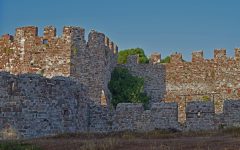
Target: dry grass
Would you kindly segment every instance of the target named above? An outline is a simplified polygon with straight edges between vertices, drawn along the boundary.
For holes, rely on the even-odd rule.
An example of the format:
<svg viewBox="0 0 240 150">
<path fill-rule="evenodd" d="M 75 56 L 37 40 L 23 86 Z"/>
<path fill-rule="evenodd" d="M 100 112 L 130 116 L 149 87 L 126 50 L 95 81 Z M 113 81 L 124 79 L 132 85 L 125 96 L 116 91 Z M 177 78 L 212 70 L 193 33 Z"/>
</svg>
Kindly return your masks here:
<svg viewBox="0 0 240 150">
<path fill-rule="evenodd" d="M 32 140 L 24 141 L 30 144 L 36 144 L 44 150 L 76 150 L 74 149 L 83 150 L 123 150 L 127 149 L 140 150 L 178 150 L 184 150 L 188 149 L 199 150 L 231 150 L 240 149 L 240 128 L 229 128 L 227 129 L 223 129 L 219 131 L 210 132 L 206 131 L 192 132 L 183 132 L 165 131 L 159 130 L 143 133 L 130 132 L 106 133 L 100 134 L 86 133 L 68 134 L 64 134 L 52 137 L 45 138 L 41 138 Z"/>
</svg>

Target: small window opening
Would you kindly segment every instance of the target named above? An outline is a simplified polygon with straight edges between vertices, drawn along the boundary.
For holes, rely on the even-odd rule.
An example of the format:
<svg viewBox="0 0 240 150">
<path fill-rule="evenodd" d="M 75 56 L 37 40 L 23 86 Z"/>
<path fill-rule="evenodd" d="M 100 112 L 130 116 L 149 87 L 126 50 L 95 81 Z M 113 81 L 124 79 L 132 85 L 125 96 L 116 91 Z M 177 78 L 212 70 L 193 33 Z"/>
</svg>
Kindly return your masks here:
<svg viewBox="0 0 240 150">
<path fill-rule="evenodd" d="M 48 44 L 48 40 L 46 39 L 44 39 L 43 42 L 43 44 Z"/>
</svg>

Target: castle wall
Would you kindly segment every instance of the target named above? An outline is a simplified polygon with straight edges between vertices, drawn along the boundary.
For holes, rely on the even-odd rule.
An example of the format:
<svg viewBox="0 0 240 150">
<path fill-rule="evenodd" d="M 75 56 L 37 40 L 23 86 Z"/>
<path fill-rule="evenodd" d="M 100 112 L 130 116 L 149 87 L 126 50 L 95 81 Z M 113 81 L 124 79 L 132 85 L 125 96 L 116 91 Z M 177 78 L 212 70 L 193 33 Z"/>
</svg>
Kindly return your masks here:
<svg viewBox="0 0 240 150">
<path fill-rule="evenodd" d="M 221 124 L 228 126 L 238 126 L 239 128 L 240 124 L 240 101 L 236 101 L 229 100 L 225 101 L 224 100 L 224 105 L 223 114 L 224 122 Z"/>
<path fill-rule="evenodd" d="M 115 113 L 114 109 L 111 109 L 111 108 L 107 106 L 96 105 L 92 105 L 90 106 L 89 121 L 89 132 L 110 132 L 114 131 L 112 126 L 113 126 L 114 119 L 113 117 Z"/>
<path fill-rule="evenodd" d="M 187 104 L 186 111 L 186 130 L 196 131 L 201 130 L 210 130 L 217 129 L 218 125 L 217 127 L 215 121 L 215 117 L 214 104 L 211 102 L 204 102 L 196 101 L 194 102 L 190 102 Z"/>
<path fill-rule="evenodd" d="M 132 131 L 138 131 L 142 132 L 149 131 L 157 129 L 179 129 L 177 104 L 175 103 L 154 103 L 150 109 L 151 110 L 144 110 L 143 105 L 141 104 L 123 103 L 121 103 L 117 105 L 116 112 L 114 117 L 113 128 L 114 131 L 123 131 L 127 130 Z"/>
<path fill-rule="evenodd" d="M 71 70 L 71 76 L 75 77 L 79 81 L 84 84 L 88 85 L 89 89 L 89 97 L 93 100 L 95 104 L 106 105 L 110 105 L 110 99 L 111 95 L 108 89 L 108 83 L 111 78 L 111 73 L 117 63 L 117 52 L 118 48 L 114 43 L 109 41 L 108 37 L 107 37 L 102 33 L 97 32 L 93 30 L 88 34 L 88 42 L 82 42 L 84 43 L 74 41 L 74 46 L 79 50 L 72 58 L 71 63 L 72 61 Z"/>
<path fill-rule="evenodd" d="M 118 66 L 122 67 L 126 67 L 133 75 L 138 76 L 144 78 L 144 90 L 151 99 L 150 103 L 156 103 L 163 99 L 166 91 L 166 85 L 165 81 L 166 75 L 166 70 L 164 65 L 156 64 L 155 65 L 149 64 L 138 64 L 138 56 L 134 55 L 128 57 L 127 64 L 119 65 Z"/>
<path fill-rule="evenodd" d="M 56 37 L 56 30 L 53 26 L 45 27 L 44 32 L 44 36 L 39 38 L 38 33 L 38 28 L 33 26 L 29 26 L 25 27 L 17 28 L 16 31 L 15 36 L 12 36 L 12 39 L 7 40 L 6 38 L 2 37 L 0 41 L 0 52 L 2 60 L 0 64 L 0 68 L 2 71 L 6 71 L 10 72 L 14 74 L 29 73 L 34 73 L 41 74 L 47 77 L 60 76 L 69 76 L 70 72 L 70 66 L 71 46 L 70 42 L 67 38 L 67 34 L 64 29 L 62 37 Z"/>
<path fill-rule="evenodd" d="M 148 111 L 144 109 L 142 104 L 122 103 L 118 104 L 116 110 L 106 106 L 97 105 L 90 102 L 89 95 L 87 95 L 89 89 L 82 84 L 70 78 L 62 77 L 55 77 L 51 79 L 46 78 L 39 75 L 29 74 L 14 75 L 4 72 L 0 72 L 0 138 L 3 139 L 29 138 L 53 135 L 64 133 L 89 132 L 99 133 L 106 132 L 131 131 L 143 132 L 155 130 L 155 129 L 193 131 L 218 129 L 220 127 L 228 127 L 239 126 L 240 121 L 239 100 L 228 100 L 224 102 L 223 108 L 224 110 L 222 114 L 215 114 L 213 102 L 196 101 L 187 103 L 186 110 L 186 126 L 180 126 L 178 119 L 178 106 L 176 102 L 168 103 L 153 103 Z"/>
<path fill-rule="evenodd" d="M 177 53 L 171 55 L 171 62 L 166 64 L 160 64 L 161 54 L 155 53 L 152 57 L 150 64 L 138 64 L 138 56 L 129 56 L 127 63 L 119 66 L 129 69 L 132 74 L 144 78 L 144 90 L 151 99 L 148 111 L 144 109 L 142 104 L 134 104 L 124 103 L 118 104 L 116 109 L 109 107 L 111 94 L 108 89 L 108 83 L 110 80 L 112 71 L 117 65 L 116 61 L 118 50 L 117 46 L 112 42 L 102 33 L 91 31 L 88 36 L 88 41 L 85 40 L 85 29 L 78 27 L 64 27 L 61 37 L 56 37 L 56 28 L 49 26 L 44 28 L 44 34 L 42 37 L 38 36 L 38 27 L 29 26 L 27 27 L 17 28 L 15 36 L 7 35 L 3 35 L 0 39 L 0 71 L 7 71 L 11 73 L 0 72 L 0 139 L 27 138 L 38 137 L 62 133 L 77 132 L 108 132 L 123 131 L 127 130 L 144 132 L 159 129 L 190 130 L 196 131 L 201 130 L 209 130 L 216 129 L 220 126 L 232 127 L 233 126 L 239 126 L 240 120 L 240 105 L 238 100 L 240 95 L 240 86 L 239 81 L 240 65 L 239 61 L 240 53 L 239 49 L 235 49 L 235 58 L 227 58 L 225 49 L 214 50 L 214 59 L 208 60 L 204 59 L 202 51 L 193 53 L 192 62 L 183 62 L 181 54 Z M 180 126 L 178 121 L 185 122 L 186 127 Z M 223 113 L 215 114 L 215 111 L 220 112 L 223 108 Z M 205 95 L 206 100 L 201 101 Z M 225 99 L 234 99 L 231 100 L 223 101 Z M 59 75 L 63 77 L 55 77 Z"/>
<path fill-rule="evenodd" d="M 108 89 L 108 83 L 111 77 L 111 73 L 117 62 L 118 47 L 103 34 L 95 31 L 90 31 L 87 43 L 85 39 L 85 29 L 79 27 L 65 26 L 63 29 L 62 35 L 59 37 L 56 36 L 56 28 L 52 26 L 48 26 L 44 28 L 44 33 L 42 37 L 38 36 L 38 28 L 33 26 L 17 28 L 15 36 L 5 35 L 0 38 L 0 59 L 1 57 L 0 68 L 1 71 L 7 71 L 13 74 L 30 73 L 37 73 L 49 78 L 56 76 L 63 76 L 67 77 L 70 76 L 89 87 L 91 92 L 88 93 L 94 103 L 108 106 L 111 95 Z"/>
<path fill-rule="evenodd" d="M 80 132 L 87 131 L 88 127 L 88 97 L 85 95 L 86 91 L 85 87 L 67 78 L 61 77 L 57 77 L 50 79 L 45 78 L 38 75 L 29 74 L 25 74 L 17 76 L 2 72 L 0 74 L 0 139 L 30 138 L 57 134 L 69 132 Z"/>
<path fill-rule="evenodd" d="M 215 112 L 222 112 L 223 108 L 223 99 L 231 99 L 235 100 L 240 98 L 240 85 L 239 83 L 240 79 L 238 75 L 240 72 L 240 63 L 238 59 L 239 55 L 238 49 L 235 49 L 235 58 L 228 58 L 226 55 L 226 49 L 214 50 L 214 59 L 204 59 L 202 51 L 193 53 L 192 62 L 184 62 L 182 59 L 182 55 L 178 53 L 171 55 L 171 62 L 163 64 L 158 63 L 140 64 L 139 65 L 137 56 L 129 56 L 127 64 L 119 65 L 125 67 L 130 70 L 131 73 L 136 76 L 143 77 L 145 82 L 144 87 L 145 92 L 151 97 L 151 103 L 162 101 L 169 102 L 177 102 L 179 105 L 179 116 L 181 123 L 186 119 L 185 112 L 186 103 L 196 100 L 201 100 L 206 99 L 214 101 L 216 107 Z"/>
</svg>

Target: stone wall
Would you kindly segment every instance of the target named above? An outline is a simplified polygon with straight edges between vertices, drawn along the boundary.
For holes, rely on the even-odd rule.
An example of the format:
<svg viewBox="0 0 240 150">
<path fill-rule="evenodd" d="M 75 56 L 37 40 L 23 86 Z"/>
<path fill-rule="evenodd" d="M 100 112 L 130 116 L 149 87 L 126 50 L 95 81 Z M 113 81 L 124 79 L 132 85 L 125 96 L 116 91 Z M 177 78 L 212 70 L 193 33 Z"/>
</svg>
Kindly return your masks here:
<svg viewBox="0 0 240 150">
<path fill-rule="evenodd" d="M 193 131 L 217 129 L 221 126 L 228 127 L 239 126 L 240 122 L 240 100 L 225 101 L 223 108 L 224 110 L 222 114 L 215 114 L 214 109 L 213 101 L 205 102 L 199 101 L 187 103 L 186 112 L 186 121 L 185 126 L 180 126 L 178 119 L 178 106 L 176 102 L 168 103 L 153 103 L 148 111 L 144 109 L 142 104 L 122 103 L 118 104 L 116 109 L 98 104 L 92 103 L 87 94 L 89 89 L 75 80 L 65 77 L 55 77 L 50 79 L 34 74 L 29 74 L 13 75 L 6 72 L 0 72 L 0 139 L 31 138 L 66 133 L 89 132 L 99 133 L 106 132 L 132 131 L 143 132 L 159 129 L 170 130 L 181 130 L 185 131 L 191 130 Z"/>
<path fill-rule="evenodd" d="M 56 29 L 51 26 L 44 28 L 44 36 L 42 37 L 38 36 L 38 28 L 33 26 L 26 27 L 21 27 L 16 29 L 15 36 L 5 35 L 0 38 L 0 56 L 1 60 L 0 66 L 0 70 L 10 72 L 14 74 L 29 73 L 36 73 L 41 74 L 47 77 L 60 76 L 69 76 L 70 70 L 71 44 L 70 38 L 70 34 L 65 31 L 69 27 L 64 27 L 63 34 L 61 37 L 56 37 Z"/>
<path fill-rule="evenodd" d="M 163 64 L 158 63 L 160 59 L 160 54 L 156 55 L 156 54 L 153 55 L 149 64 L 138 64 L 138 56 L 130 56 L 127 63 L 119 66 L 125 67 L 129 69 L 132 74 L 136 76 L 143 77 L 145 80 L 144 90 L 151 98 L 151 103 L 162 101 L 169 102 L 177 102 L 179 105 L 179 117 L 182 123 L 185 119 L 185 109 L 186 103 L 196 100 L 202 100 L 206 99 L 213 100 L 216 107 L 215 112 L 222 112 L 223 108 L 223 99 L 231 99 L 235 100 L 240 98 L 240 85 L 239 83 L 240 79 L 239 75 L 240 71 L 240 64 L 239 57 L 240 53 L 239 49 L 235 49 L 235 58 L 230 58 L 226 56 L 226 49 L 214 49 L 214 59 L 204 59 L 202 51 L 193 52 L 192 57 L 192 62 L 187 62 L 183 61 L 181 54 L 177 53 L 172 54 L 170 60 L 172 62 Z"/>
<path fill-rule="evenodd" d="M 224 122 L 221 124 L 228 126 L 238 126 L 239 128 L 240 124 L 240 101 L 236 101 L 229 100 L 225 101 L 224 100 L 224 105 L 223 112 Z"/>
<path fill-rule="evenodd" d="M 2 72 L 0 74 L 0 139 L 15 138 L 29 138 L 50 135 L 69 132 L 79 132 L 88 130 L 88 103 L 87 89 L 82 85 L 75 82 L 68 78 L 62 77 L 56 77 L 49 79 L 37 75 L 29 74 L 24 74 L 17 76 Z"/>
<path fill-rule="evenodd" d="M 71 68 L 71 76 L 76 78 L 79 81 L 89 87 L 89 95 L 92 100 L 97 104 L 106 105 L 110 105 L 110 99 L 111 95 L 108 89 L 108 83 L 111 78 L 111 73 L 117 63 L 117 59 L 118 47 L 112 42 L 108 40 L 110 39 L 102 33 L 97 32 L 93 30 L 88 34 L 88 42 L 83 41 L 81 42 L 74 39 L 73 45 L 78 51 L 72 56 L 71 63 L 72 61 Z"/>
<path fill-rule="evenodd" d="M 122 65 L 119 64 L 118 66 L 122 67 L 126 67 L 133 75 L 138 76 L 144 78 L 144 90 L 151 99 L 150 104 L 156 103 L 163 99 L 166 92 L 166 85 L 165 81 L 166 75 L 166 70 L 164 65 L 156 64 L 155 65 L 151 64 L 138 64 L 138 56 L 134 55 L 135 56 L 129 56 L 127 60 L 127 63 Z"/>
<path fill-rule="evenodd" d="M 102 32 L 91 31 L 88 36 L 88 41 L 85 40 L 85 29 L 78 27 L 64 27 L 62 36 L 56 37 L 56 28 L 49 26 L 44 28 L 44 34 L 42 37 L 38 36 L 38 27 L 29 26 L 27 27 L 17 28 L 15 36 L 8 35 L 3 35 L 0 39 L 0 71 L 7 71 L 11 73 L 0 72 L 0 139 L 17 138 L 29 138 L 73 132 L 105 132 L 122 131 L 126 130 L 143 132 L 158 129 L 191 130 L 207 130 L 216 129 L 220 126 L 239 126 L 240 122 L 240 101 L 233 101 L 239 99 L 240 89 L 239 78 L 240 68 L 240 50 L 235 48 L 235 58 L 227 58 L 225 49 L 214 50 L 214 59 L 207 60 L 203 58 L 203 51 L 193 53 L 192 62 L 183 62 L 181 54 L 177 53 L 171 55 L 171 62 L 167 64 L 160 64 L 161 55 L 158 53 L 153 54 L 149 64 L 138 64 L 138 56 L 129 56 L 127 63 L 119 66 L 128 68 L 133 75 L 145 78 L 144 90 L 151 99 L 149 111 L 144 109 L 142 104 L 130 104 L 126 103 L 118 104 L 116 110 L 110 107 L 110 99 L 111 95 L 107 86 L 110 79 L 112 70 L 116 67 L 117 63 L 116 61 L 118 50 L 117 46 L 106 37 Z M 223 113 L 215 114 L 215 110 L 219 111 L 223 108 Z M 179 121 L 184 122 L 184 115 L 187 121 L 180 126 Z M 200 101 L 192 102 L 203 99 L 204 95 L 207 102 Z M 223 99 L 233 99 L 232 101 L 228 100 L 223 103 Z"/>
<path fill-rule="evenodd" d="M 127 130 L 132 131 L 138 131 L 142 132 L 145 131 L 149 131 L 157 129 L 179 129 L 177 104 L 175 103 L 154 103 L 150 109 L 151 110 L 144 110 L 143 105 L 141 104 L 121 103 L 117 105 L 116 112 L 114 117 L 113 128 L 114 131 L 123 131 Z"/>
<path fill-rule="evenodd" d="M 91 92 L 88 93 L 94 103 L 105 105 L 109 104 L 109 102 L 111 95 L 107 87 L 107 85 L 110 80 L 111 72 L 116 65 L 118 49 L 117 45 L 110 41 L 109 38 L 102 33 L 92 30 L 88 36 L 88 41 L 85 40 L 85 29 L 80 27 L 66 26 L 64 28 L 61 36 L 56 36 L 56 28 L 52 26 L 45 27 L 43 36 L 38 36 L 38 28 L 33 26 L 23 27 L 17 28 L 15 36 L 7 35 L 9 34 L 3 35 L 0 39 L 0 71 L 7 71 L 13 74 L 32 73 L 40 74 L 49 78 L 56 76 L 63 76 L 67 77 L 70 76 L 89 87 Z"/>
<path fill-rule="evenodd" d="M 197 101 L 195 102 L 190 102 L 187 104 L 186 111 L 186 129 L 189 130 L 195 131 L 200 130 L 212 130 L 217 128 L 215 121 L 215 115 L 214 106 L 213 102 L 203 102 Z"/>
<path fill-rule="evenodd" d="M 90 106 L 89 121 L 89 132 L 111 132 L 113 131 L 112 127 L 114 120 L 113 116 L 115 112 L 113 108 L 112 110 L 111 107 L 100 105 L 92 105 Z"/>
</svg>

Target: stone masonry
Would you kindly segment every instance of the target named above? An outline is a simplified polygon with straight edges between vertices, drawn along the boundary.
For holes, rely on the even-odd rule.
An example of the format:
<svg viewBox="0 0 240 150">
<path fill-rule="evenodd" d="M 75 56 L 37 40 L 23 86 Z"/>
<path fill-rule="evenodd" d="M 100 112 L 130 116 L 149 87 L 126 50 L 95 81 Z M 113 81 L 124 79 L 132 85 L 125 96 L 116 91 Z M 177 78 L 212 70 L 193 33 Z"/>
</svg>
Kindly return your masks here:
<svg viewBox="0 0 240 150">
<path fill-rule="evenodd" d="M 212 130 L 221 127 L 231 127 L 240 125 L 240 86 L 239 82 L 240 64 L 240 49 L 235 49 L 235 58 L 227 58 L 225 49 L 214 50 L 214 59 L 207 60 L 203 58 L 203 51 L 193 52 L 192 62 L 183 62 L 181 54 L 177 53 L 171 55 L 171 62 L 167 64 L 160 64 L 161 54 L 155 53 L 152 55 L 149 64 L 139 64 L 137 55 L 129 56 L 127 64 L 117 64 L 117 59 L 118 47 L 112 42 L 102 33 L 93 30 L 89 33 L 87 42 L 85 39 L 85 30 L 80 27 L 64 27 L 62 35 L 59 38 L 56 33 L 56 28 L 52 26 L 45 27 L 43 36 L 38 36 L 38 28 L 33 26 L 17 28 L 14 36 L 8 34 L 3 35 L 0 39 L 0 139 L 13 139 L 32 138 L 66 133 L 87 132 L 108 132 L 131 131 L 143 132 L 161 129 L 168 130 L 196 131 L 201 130 Z M 151 99 L 149 109 L 145 111 L 142 104 L 119 103 L 115 109 L 110 105 L 111 95 L 108 89 L 108 83 L 110 80 L 112 71 L 116 66 L 125 67 L 130 70 L 133 75 L 145 78 L 144 90 Z M 220 112 L 221 108 L 224 112 Z"/>
<path fill-rule="evenodd" d="M 149 64 L 138 64 L 138 56 L 129 56 L 127 63 L 119 66 L 125 67 L 130 70 L 131 73 L 136 76 L 143 77 L 145 80 L 144 90 L 151 98 L 151 103 L 162 101 L 169 102 L 177 102 L 179 105 L 179 117 L 182 122 L 184 121 L 186 117 L 184 112 L 186 107 L 186 103 L 196 100 L 213 100 L 216 107 L 215 112 L 223 112 L 223 100 L 228 99 L 236 100 L 240 98 L 240 76 L 239 78 L 240 70 L 240 49 L 236 48 L 235 51 L 235 58 L 230 58 L 226 56 L 226 49 L 214 49 L 214 59 L 204 59 L 203 55 L 203 51 L 192 52 L 192 62 L 187 62 L 183 61 L 181 53 L 175 53 L 170 56 L 170 63 L 160 64 L 160 54 L 153 54 Z"/>
<path fill-rule="evenodd" d="M 86 94 L 87 88 L 68 78 L 64 77 L 55 77 L 51 79 L 45 78 L 35 74 L 22 74 L 18 76 L 12 75 L 8 73 L 2 72 L 0 74 L 0 92 L 1 90 L 0 99 L 0 137 L 4 139 L 11 138 L 27 138 L 59 134 L 67 132 L 85 132 L 88 128 L 88 113 L 89 113 L 87 101 L 89 101 L 88 97 Z"/>
<path fill-rule="evenodd" d="M 94 103 L 105 105 L 109 104 L 109 100 L 111 95 L 107 87 L 107 85 L 111 77 L 111 72 L 116 65 L 116 61 L 118 50 L 118 46 L 108 39 L 110 38 L 101 33 L 92 30 L 89 34 L 87 43 L 85 39 L 85 30 L 80 27 L 64 26 L 62 35 L 59 37 L 56 36 L 56 28 L 52 26 L 48 26 L 44 28 L 44 33 L 42 37 L 38 36 L 38 28 L 33 26 L 23 27 L 17 28 L 14 36 L 8 34 L 4 35 L 0 38 L 0 71 L 7 71 L 13 74 L 32 73 L 40 74 L 49 78 L 56 76 L 72 77 L 89 87 L 91 92 L 88 93 L 90 97 L 94 100 Z"/>
</svg>

